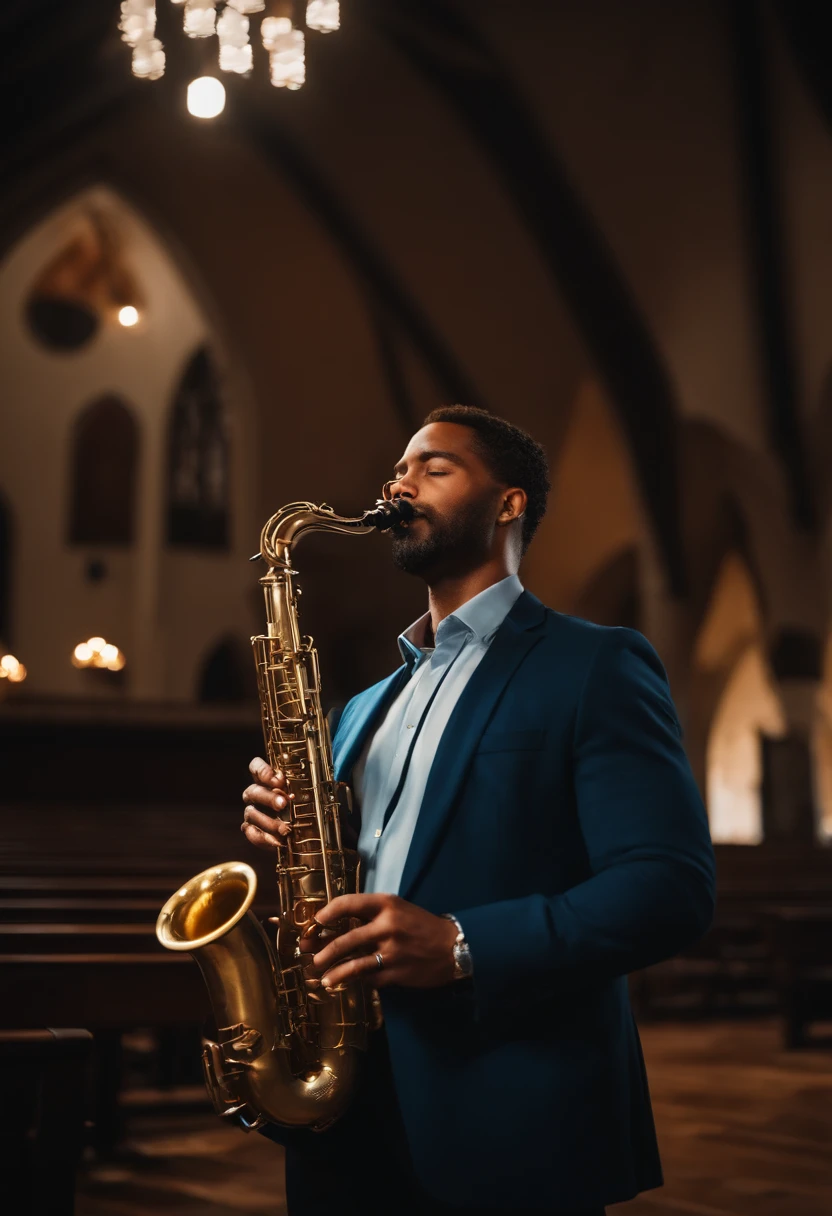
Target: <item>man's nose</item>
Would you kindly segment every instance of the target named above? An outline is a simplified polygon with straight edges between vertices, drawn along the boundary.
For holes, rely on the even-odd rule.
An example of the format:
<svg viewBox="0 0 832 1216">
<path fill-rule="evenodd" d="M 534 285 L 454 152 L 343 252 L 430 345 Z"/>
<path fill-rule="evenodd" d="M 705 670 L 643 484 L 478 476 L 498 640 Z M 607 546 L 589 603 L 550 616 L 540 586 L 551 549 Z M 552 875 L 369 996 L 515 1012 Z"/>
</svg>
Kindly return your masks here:
<svg viewBox="0 0 832 1216">
<path fill-rule="evenodd" d="M 407 498 L 411 499 L 417 497 L 417 490 L 415 484 L 409 481 L 406 475 L 400 478 L 387 482 L 384 488 L 385 493 L 384 496 L 394 501 L 398 498 Z"/>
</svg>

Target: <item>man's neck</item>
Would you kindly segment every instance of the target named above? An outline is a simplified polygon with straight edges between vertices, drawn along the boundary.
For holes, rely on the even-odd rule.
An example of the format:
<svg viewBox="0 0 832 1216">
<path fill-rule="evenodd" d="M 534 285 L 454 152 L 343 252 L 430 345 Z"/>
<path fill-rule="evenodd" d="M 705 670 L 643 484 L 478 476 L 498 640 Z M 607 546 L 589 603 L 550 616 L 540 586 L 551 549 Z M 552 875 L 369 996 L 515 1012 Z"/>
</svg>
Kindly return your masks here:
<svg viewBox="0 0 832 1216">
<path fill-rule="evenodd" d="M 496 559 L 475 570 L 455 577 L 451 576 L 442 579 L 429 587 L 429 608 L 431 619 L 431 629 L 434 636 L 441 621 L 462 605 L 489 587 L 509 576 L 516 573 L 516 569 L 509 567 L 508 563 Z"/>
</svg>

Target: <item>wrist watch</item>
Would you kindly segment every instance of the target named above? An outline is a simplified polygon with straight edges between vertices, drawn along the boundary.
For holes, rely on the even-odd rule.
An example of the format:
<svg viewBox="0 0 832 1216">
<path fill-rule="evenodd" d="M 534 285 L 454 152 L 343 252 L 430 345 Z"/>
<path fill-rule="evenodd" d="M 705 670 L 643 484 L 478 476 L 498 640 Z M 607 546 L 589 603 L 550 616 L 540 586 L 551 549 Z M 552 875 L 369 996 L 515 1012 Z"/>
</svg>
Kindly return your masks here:
<svg viewBox="0 0 832 1216">
<path fill-rule="evenodd" d="M 473 962 L 469 944 L 465 936 L 463 928 L 457 918 L 452 914 L 444 912 L 443 917 L 453 922 L 458 930 L 457 936 L 453 946 L 454 980 L 469 978 L 473 975 Z"/>
</svg>

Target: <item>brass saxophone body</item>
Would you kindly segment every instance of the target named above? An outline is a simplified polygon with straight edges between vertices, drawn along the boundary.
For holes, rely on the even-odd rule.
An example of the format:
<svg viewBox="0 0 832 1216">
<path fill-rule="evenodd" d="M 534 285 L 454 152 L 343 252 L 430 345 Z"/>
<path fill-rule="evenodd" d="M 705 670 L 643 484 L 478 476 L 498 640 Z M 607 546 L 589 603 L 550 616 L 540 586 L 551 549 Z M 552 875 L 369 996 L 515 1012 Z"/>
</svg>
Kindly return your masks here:
<svg viewBox="0 0 832 1216">
<path fill-rule="evenodd" d="M 369 1026 L 363 986 L 357 981 L 330 992 L 308 982 L 305 972 L 312 954 L 301 949 L 304 940 L 319 931 L 314 914 L 334 897 L 359 890 L 359 862 L 356 852 L 342 845 L 338 793 L 333 776 L 331 744 L 321 701 L 318 657 L 311 638 L 300 635 L 292 555 L 294 544 L 309 531 L 367 533 L 401 524 L 413 515 L 408 502 L 378 502 L 374 509 L 354 518 L 337 516 L 330 507 L 303 502 L 285 505 L 262 528 L 260 552 L 268 571 L 259 581 L 265 594 L 267 633 L 252 638 L 267 761 L 285 773 L 292 797 L 287 814 L 293 828 L 277 860 L 278 908 L 276 940 L 272 942 L 251 910 L 258 882 L 251 866 L 241 862 L 226 862 L 194 876 L 165 903 L 156 922 L 157 939 L 169 950 L 191 952 L 206 982 L 218 1034 L 202 1043 L 206 1083 L 217 1113 L 249 1132 L 265 1123 L 322 1130 L 342 1115 L 353 1093 Z"/>
</svg>

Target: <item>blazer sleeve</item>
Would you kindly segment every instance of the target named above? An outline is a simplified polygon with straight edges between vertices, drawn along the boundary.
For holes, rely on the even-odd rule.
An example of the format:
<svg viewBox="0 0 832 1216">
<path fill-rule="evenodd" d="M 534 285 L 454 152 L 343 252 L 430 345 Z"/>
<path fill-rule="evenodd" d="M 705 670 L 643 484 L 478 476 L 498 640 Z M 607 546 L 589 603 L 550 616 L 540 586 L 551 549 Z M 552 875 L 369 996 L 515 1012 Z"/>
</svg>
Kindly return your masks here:
<svg viewBox="0 0 832 1216">
<path fill-rule="evenodd" d="M 592 875 L 575 887 L 557 895 L 537 894 L 456 912 L 472 950 L 475 998 L 480 1014 L 524 991 L 547 993 L 626 974 L 675 955 L 698 939 L 711 924 L 715 900 L 715 867 L 706 814 L 682 744 L 681 733 L 662 663 L 646 639 L 634 630 L 614 628 L 604 635 L 587 674 L 575 718 L 573 748 L 575 805 Z"/>
</svg>

